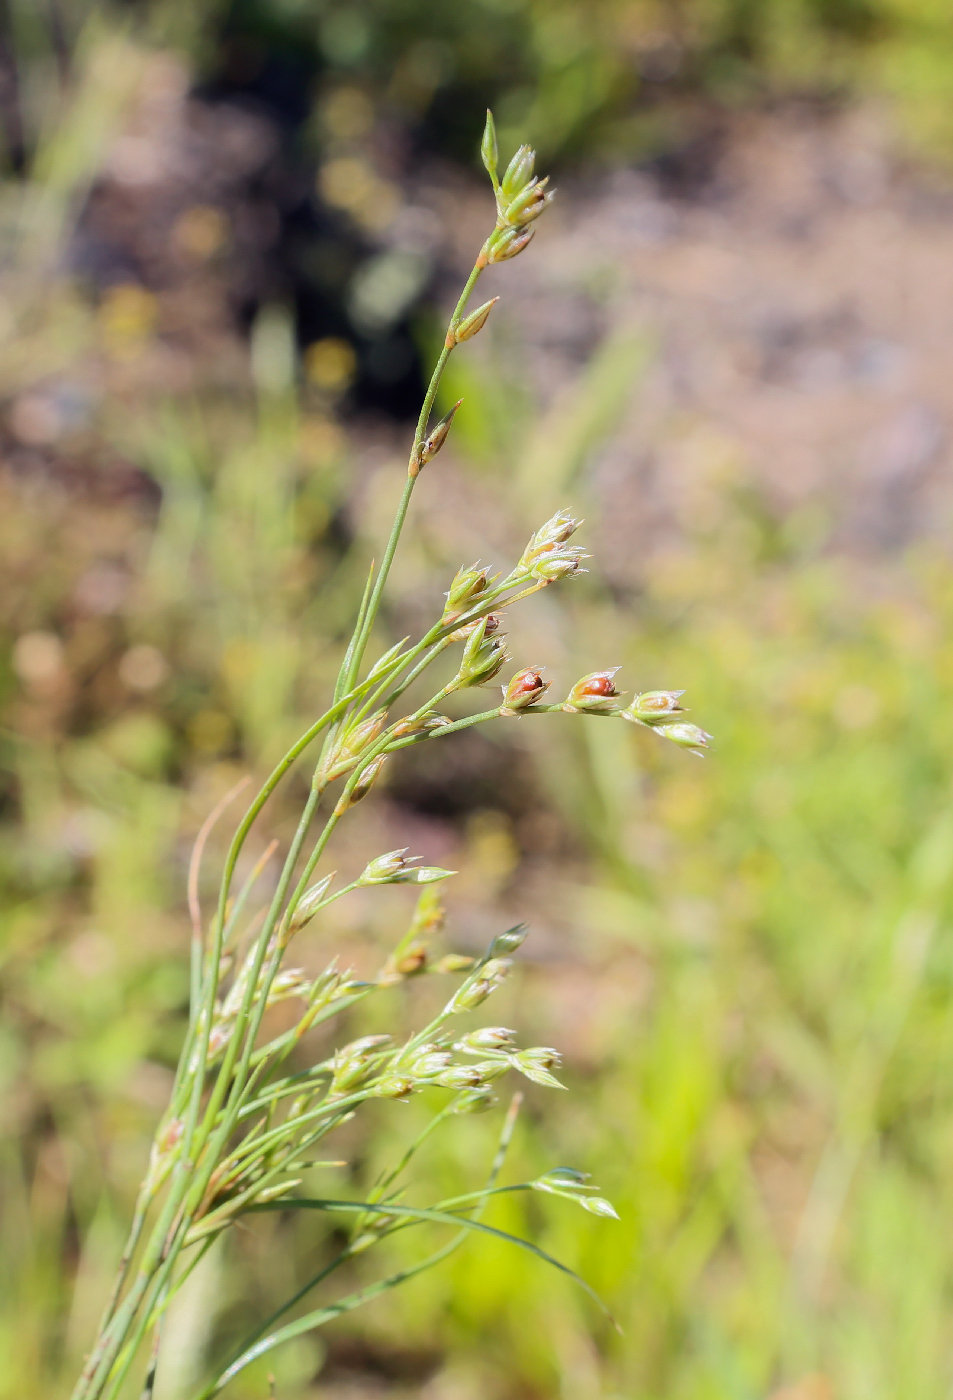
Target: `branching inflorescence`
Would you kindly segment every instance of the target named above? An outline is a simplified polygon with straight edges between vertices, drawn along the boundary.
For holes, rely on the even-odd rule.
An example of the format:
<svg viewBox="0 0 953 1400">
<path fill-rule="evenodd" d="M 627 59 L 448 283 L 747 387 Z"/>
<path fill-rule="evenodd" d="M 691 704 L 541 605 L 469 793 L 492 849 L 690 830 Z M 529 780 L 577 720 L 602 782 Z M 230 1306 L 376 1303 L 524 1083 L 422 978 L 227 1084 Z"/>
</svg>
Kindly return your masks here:
<svg viewBox="0 0 953 1400">
<path fill-rule="evenodd" d="M 563 509 L 534 533 L 516 566 L 502 579 L 476 564 L 457 571 L 441 617 L 419 641 L 405 638 L 366 669 L 365 658 L 415 483 L 448 437 L 455 409 L 430 429 L 431 410 L 448 356 L 485 326 L 496 298 L 468 314 L 466 304 L 483 269 L 522 253 L 553 194 L 534 174 L 535 152 L 523 145 L 498 179 L 495 129 L 489 113 L 481 150 L 496 196 L 497 218 L 457 302 L 419 417 L 401 501 L 379 568 L 372 568 L 330 705 L 280 761 L 250 805 L 228 849 L 216 910 L 206 930 L 198 906 L 198 862 L 217 809 L 197 840 L 189 886 L 193 927 L 190 1018 L 170 1103 L 157 1131 L 116 1284 L 72 1400 L 116 1400 L 150 1335 L 145 1395 L 152 1395 L 165 1309 L 205 1251 L 243 1217 L 261 1211 L 321 1210 L 350 1220 L 349 1242 L 223 1364 L 195 1400 L 216 1396 L 246 1365 L 283 1342 L 347 1312 L 446 1257 L 472 1231 L 495 1234 L 563 1269 L 531 1243 L 493 1229 L 479 1218 L 488 1198 L 501 1191 L 534 1190 L 569 1198 L 597 1216 L 615 1217 L 613 1207 L 576 1171 L 561 1167 L 532 1182 L 497 1186 L 520 1095 L 514 1097 L 486 1184 L 471 1194 L 421 1209 L 403 1204 L 398 1180 L 432 1129 L 452 1115 L 479 1111 L 494 1103 L 493 1085 L 511 1069 L 540 1085 L 557 1087 L 558 1052 L 546 1047 L 517 1048 L 513 1031 L 496 1026 L 461 1032 L 458 1017 L 479 1007 L 505 980 L 525 933 L 521 926 L 499 935 L 479 960 L 452 954 L 431 963 L 428 944 L 441 919 L 438 885 L 454 872 L 420 865 L 404 848 L 372 858 L 358 878 L 340 887 L 317 870 L 338 822 L 368 793 L 393 752 L 499 718 L 558 713 L 623 718 L 699 753 L 711 736 L 681 719 L 680 691 L 645 692 L 623 709 L 611 668 L 583 676 L 560 703 L 543 703 L 549 687 L 537 666 L 524 667 L 503 684 L 501 704 L 455 720 L 440 708 L 457 692 L 494 682 L 508 662 L 500 620 L 505 608 L 580 572 L 585 552 L 571 541 L 579 522 Z M 404 1100 L 427 1086 L 448 1091 L 448 1101 L 364 1201 L 316 1199 L 301 1192 L 320 1143 L 370 1099 Z M 421 886 L 414 921 L 373 982 L 359 981 L 333 962 L 314 980 L 285 960 L 295 936 L 328 906 L 357 888 L 393 884 Z M 384 988 L 423 972 L 463 976 L 436 1019 L 402 1044 L 385 1035 L 364 1036 L 303 1071 L 288 1066 L 306 1033 Z M 324 738 L 304 808 L 269 905 L 249 925 L 244 916 L 249 896 L 276 844 L 269 847 L 238 891 L 232 891 L 237 864 L 251 827 L 281 779 L 320 735 Z M 286 1321 L 308 1295 L 346 1262 L 399 1231 L 427 1222 L 452 1227 L 451 1239 L 418 1263 Z M 439 656 L 455 645 L 461 648 L 454 676 L 414 711 L 400 715 L 401 698 Z M 292 998 L 305 1008 L 293 1027 L 269 1041 L 261 1035 L 267 1008 Z"/>
</svg>

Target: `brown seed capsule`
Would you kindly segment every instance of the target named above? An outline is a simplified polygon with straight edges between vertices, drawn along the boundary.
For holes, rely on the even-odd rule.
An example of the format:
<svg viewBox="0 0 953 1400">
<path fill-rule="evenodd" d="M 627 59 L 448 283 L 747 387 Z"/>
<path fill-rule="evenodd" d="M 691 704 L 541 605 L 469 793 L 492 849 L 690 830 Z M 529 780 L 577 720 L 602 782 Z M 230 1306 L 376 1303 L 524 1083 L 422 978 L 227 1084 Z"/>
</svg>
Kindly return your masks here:
<svg viewBox="0 0 953 1400">
<path fill-rule="evenodd" d="M 613 678 L 620 668 L 616 667 L 586 675 L 574 684 L 565 703 L 565 708 L 572 711 L 599 712 L 611 711 L 617 708 L 614 703 L 621 693 L 615 687 Z"/>
<path fill-rule="evenodd" d="M 530 707 L 540 699 L 548 688 L 550 683 L 543 681 L 539 667 L 529 667 L 517 673 L 503 689 L 504 703 L 500 710 L 501 716 L 511 716 Z"/>
</svg>

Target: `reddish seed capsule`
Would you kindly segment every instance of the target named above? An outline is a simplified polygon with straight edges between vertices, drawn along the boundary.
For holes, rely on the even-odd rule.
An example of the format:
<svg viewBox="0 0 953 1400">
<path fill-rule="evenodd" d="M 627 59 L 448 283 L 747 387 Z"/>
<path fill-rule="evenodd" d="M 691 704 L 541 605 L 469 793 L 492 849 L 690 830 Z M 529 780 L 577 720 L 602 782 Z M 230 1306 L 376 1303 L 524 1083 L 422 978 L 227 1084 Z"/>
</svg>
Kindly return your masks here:
<svg viewBox="0 0 953 1400">
<path fill-rule="evenodd" d="M 615 685 L 613 679 L 619 668 L 618 667 L 592 673 L 578 680 L 570 691 L 566 704 L 569 709 L 593 712 L 615 709 L 613 702 L 620 694 Z"/>
<path fill-rule="evenodd" d="M 517 673 L 503 689 L 504 702 L 500 712 L 503 715 L 511 715 L 528 708 L 541 698 L 550 685 L 542 679 L 539 668 L 529 667 Z"/>
</svg>

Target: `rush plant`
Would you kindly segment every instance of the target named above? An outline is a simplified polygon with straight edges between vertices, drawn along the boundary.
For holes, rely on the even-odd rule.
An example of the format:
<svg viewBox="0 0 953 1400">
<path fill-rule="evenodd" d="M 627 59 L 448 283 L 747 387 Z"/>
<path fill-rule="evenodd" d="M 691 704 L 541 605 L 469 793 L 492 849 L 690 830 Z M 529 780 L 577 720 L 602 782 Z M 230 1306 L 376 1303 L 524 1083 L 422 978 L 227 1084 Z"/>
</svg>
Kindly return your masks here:
<svg viewBox="0 0 953 1400">
<path fill-rule="evenodd" d="M 497 216 L 454 310 L 422 407 L 410 452 L 406 483 L 379 567 L 372 567 L 330 706 L 286 753 L 250 804 L 229 846 L 214 915 L 206 927 L 197 901 L 199 867 L 208 832 L 236 790 L 212 813 L 196 843 L 188 886 L 193 927 L 190 1018 L 169 1104 L 160 1122 L 111 1297 L 72 1400 L 117 1400 L 137 1364 L 145 1371 L 145 1397 L 151 1396 L 161 1358 L 162 1319 L 173 1297 L 210 1246 L 245 1217 L 265 1211 L 320 1210 L 348 1227 L 347 1242 L 220 1366 L 195 1400 L 215 1396 L 254 1359 L 379 1295 L 444 1258 L 474 1231 L 503 1238 L 563 1269 L 534 1245 L 492 1228 L 479 1217 L 488 1197 L 502 1191 L 533 1190 L 565 1197 L 597 1216 L 615 1217 L 614 1208 L 576 1171 L 561 1167 L 535 1180 L 501 1187 L 498 1182 L 520 1097 L 512 1100 L 487 1182 L 473 1192 L 423 1208 L 403 1203 L 405 1172 L 431 1130 L 454 1116 L 490 1107 L 495 1083 L 512 1069 L 538 1084 L 557 1087 L 558 1052 L 546 1047 L 518 1048 L 513 1031 L 496 1026 L 462 1030 L 461 1017 L 479 1007 L 503 983 L 525 934 L 522 926 L 501 933 L 479 959 L 451 955 L 430 965 L 427 939 L 440 919 L 437 889 L 453 872 L 421 865 L 403 849 L 372 858 L 358 878 L 337 888 L 320 867 L 337 826 L 372 787 L 393 753 L 415 744 L 448 742 L 460 730 L 497 719 L 559 713 L 644 724 L 696 753 L 709 741 L 704 731 L 680 719 L 679 692 L 645 692 L 623 709 L 612 670 L 595 671 L 576 682 L 563 702 L 543 703 L 548 687 L 537 666 L 524 667 L 503 684 L 501 703 L 457 719 L 443 709 L 457 694 L 495 681 L 509 661 L 500 622 L 507 607 L 580 573 L 585 552 L 571 541 L 579 522 L 563 509 L 534 533 L 516 565 L 502 578 L 475 564 L 456 572 L 442 614 L 420 639 L 404 638 L 368 666 L 365 660 L 408 508 L 422 471 L 437 456 L 451 429 L 453 411 L 431 428 L 431 411 L 447 358 L 485 325 L 496 299 L 468 313 L 469 297 L 486 266 L 508 260 L 526 249 L 553 194 L 534 174 L 535 152 L 523 145 L 499 178 L 493 117 L 488 116 L 481 152 L 495 192 Z M 364 1200 L 316 1198 L 302 1189 L 323 1141 L 371 1099 L 404 1100 L 427 1086 L 447 1091 L 447 1103 Z M 322 911 L 357 888 L 394 884 L 421 886 L 415 919 L 374 982 L 359 981 L 332 963 L 314 980 L 287 962 L 295 937 Z M 462 977 L 436 1019 L 400 1044 L 387 1035 L 365 1036 L 303 1070 L 307 1033 L 384 988 L 423 971 Z M 250 920 L 245 911 L 270 849 L 236 891 L 236 869 L 249 833 L 279 782 L 320 737 L 322 744 L 305 805 L 269 905 Z M 450 1227 L 450 1239 L 416 1264 L 302 1313 L 298 1306 L 345 1263 L 398 1232 L 426 1223 Z M 453 677 L 409 713 L 402 698 L 440 656 L 460 648 Z M 292 998 L 304 1009 L 291 1029 L 269 1040 L 262 1031 L 267 1008 Z"/>
</svg>

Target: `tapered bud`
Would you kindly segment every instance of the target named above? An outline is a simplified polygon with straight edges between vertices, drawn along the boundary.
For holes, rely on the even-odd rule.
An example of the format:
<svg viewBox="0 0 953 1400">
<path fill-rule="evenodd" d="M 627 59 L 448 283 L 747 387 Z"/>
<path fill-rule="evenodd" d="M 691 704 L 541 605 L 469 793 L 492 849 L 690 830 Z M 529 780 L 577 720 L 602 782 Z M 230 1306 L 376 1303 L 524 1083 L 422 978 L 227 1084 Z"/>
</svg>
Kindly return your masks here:
<svg viewBox="0 0 953 1400">
<path fill-rule="evenodd" d="M 498 146 L 494 119 L 491 111 L 487 108 L 486 122 L 481 143 L 481 156 L 485 167 L 491 177 L 495 181 L 497 173 L 498 161 Z"/>
<path fill-rule="evenodd" d="M 454 682 L 454 688 L 463 688 L 485 684 L 494 678 L 502 668 L 508 657 L 501 637 L 487 637 L 487 618 L 480 620 L 468 638 L 464 650 L 459 670 Z"/>
<path fill-rule="evenodd" d="M 395 738 L 408 737 L 415 734 L 428 732 L 448 726 L 452 721 L 446 716 L 432 712 L 427 714 L 416 716 L 409 716 L 395 724 L 392 731 Z"/>
<path fill-rule="evenodd" d="M 382 709 L 340 734 L 322 761 L 320 771 L 322 779 L 326 781 L 341 775 L 352 767 L 355 761 L 379 735 L 386 719 L 386 710 Z"/>
<path fill-rule="evenodd" d="M 344 978 L 341 972 L 333 965 L 324 970 L 314 982 L 311 990 L 310 1001 L 311 1007 L 321 1007 L 332 1001 L 339 992 Z"/>
<path fill-rule="evenodd" d="M 290 934 L 296 932 L 306 925 L 314 916 L 322 905 L 328 889 L 334 877 L 333 872 L 307 890 L 298 902 L 290 918 L 288 926 Z"/>
<path fill-rule="evenodd" d="M 270 1007 L 286 999 L 297 997 L 307 1000 L 311 993 L 311 984 L 303 968 L 295 968 L 283 970 L 276 974 L 269 989 L 266 1004 Z"/>
<path fill-rule="evenodd" d="M 594 713 L 605 713 L 617 709 L 615 702 L 621 693 L 615 687 L 613 679 L 620 668 L 616 667 L 602 671 L 591 673 L 577 681 L 570 691 L 564 706 L 567 710 Z"/>
<path fill-rule="evenodd" d="M 367 1036 L 345 1046 L 336 1052 L 333 1063 L 333 1072 L 331 1090 L 332 1094 L 340 1094 L 357 1087 L 369 1077 L 377 1051 L 389 1042 L 392 1037 L 386 1035 Z"/>
<path fill-rule="evenodd" d="M 386 760 L 386 755 L 381 754 L 376 758 L 364 769 L 350 793 L 343 793 L 335 807 L 334 812 L 337 817 L 341 815 L 365 797 L 379 776 Z"/>
<path fill-rule="evenodd" d="M 583 1197 L 578 1201 L 586 1211 L 600 1217 L 619 1220 L 620 1216 L 612 1204 L 604 1198 L 598 1197 Z"/>
<path fill-rule="evenodd" d="M 483 630 L 484 637 L 489 637 L 498 631 L 501 624 L 501 616 L 494 614 L 488 614 L 483 618 L 479 618 L 465 624 L 450 635 L 450 641 L 465 641 L 473 635 L 474 631 L 485 623 Z"/>
<path fill-rule="evenodd" d="M 587 1185 L 588 1175 L 569 1168 L 556 1168 L 530 1183 L 532 1189 L 572 1200 L 591 1213 L 600 1217 L 619 1219 L 618 1215 L 611 1203 L 603 1198 L 591 1194 L 596 1188 Z"/>
<path fill-rule="evenodd" d="M 383 654 L 373 666 L 369 672 L 367 678 L 369 680 L 383 673 L 391 662 L 395 660 L 408 640 L 409 636 L 403 639 Z"/>
<path fill-rule="evenodd" d="M 456 1114 L 472 1114 L 485 1112 L 496 1104 L 498 1100 L 489 1090 L 478 1090 L 466 1095 L 456 1102 L 450 1111 Z"/>
<path fill-rule="evenodd" d="M 454 1066 L 436 1074 L 434 1082 L 441 1087 L 456 1089 L 482 1088 L 486 1080 L 479 1066 Z"/>
<path fill-rule="evenodd" d="M 656 731 L 681 747 L 686 748 L 700 756 L 703 750 L 707 747 L 713 736 L 696 725 L 684 721 L 679 723 L 655 725 Z"/>
<path fill-rule="evenodd" d="M 508 165 L 501 182 L 501 191 L 507 199 L 512 200 L 528 183 L 533 175 L 536 153 L 529 145 L 524 144 L 520 146 Z"/>
<path fill-rule="evenodd" d="M 425 1054 L 418 1054 L 411 1063 L 410 1068 L 416 1078 L 420 1078 L 441 1073 L 452 1064 L 452 1055 L 445 1051 L 433 1051 Z"/>
<path fill-rule="evenodd" d="M 503 983 L 511 965 L 509 959 L 497 958 L 485 964 L 481 969 L 479 977 L 463 985 L 451 1000 L 448 1006 L 448 1011 L 455 1013 L 473 1009 L 478 1006 L 495 990 Z"/>
<path fill-rule="evenodd" d="M 484 1027 L 468 1034 L 453 1046 L 455 1051 L 468 1054 L 481 1054 L 490 1051 L 508 1051 L 514 1048 L 514 1031 L 500 1027 Z"/>
<path fill-rule="evenodd" d="M 491 959 L 505 958 L 512 953 L 518 950 L 527 937 L 528 929 L 525 924 L 519 924 L 496 936 L 491 943 L 489 950 L 489 955 Z M 485 966 L 489 967 L 489 963 Z"/>
<path fill-rule="evenodd" d="M 467 610 L 487 589 L 489 570 L 476 564 L 468 567 L 461 567 L 457 572 L 446 595 L 447 601 L 441 621 L 445 625 Z"/>
<path fill-rule="evenodd" d="M 557 582 L 588 571 L 580 567 L 580 560 L 588 556 L 578 551 L 571 554 L 559 554 L 537 560 L 532 569 L 533 575 L 542 580 L 549 583 Z"/>
<path fill-rule="evenodd" d="M 500 711 L 501 715 L 508 716 L 528 708 L 538 701 L 549 687 L 550 682 L 543 682 L 539 668 L 531 667 L 518 672 L 503 689 L 504 701 Z"/>
<path fill-rule="evenodd" d="M 497 264 L 515 257 L 524 250 L 534 235 L 535 230 L 531 227 L 509 226 L 495 231 L 486 242 L 485 249 L 486 263 Z"/>
<path fill-rule="evenodd" d="M 399 1075 L 392 1075 L 386 1077 L 374 1086 L 373 1093 L 378 1096 L 399 1100 L 408 1098 L 412 1093 L 415 1086 L 413 1080 L 405 1076 Z"/>
<path fill-rule="evenodd" d="M 468 340 L 480 332 L 485 324 L 494 305 L 499 301 L 499 297 L 495 297 L 477 309 L 450 329 L 447 336 L 447 344 L 448 348 Z"/>
<path fill-rule="evenodd" d="M 589 556 L 581 547 L 566 544 L 581 522 L 574 519 L 566 510 L 560 510 L 553 518 L 533 534 L 521 557 L 516 571 L 522 573 L 529 572 L 550 581 L 569 576 L 578 570 L 581 560 Z"/>
<path fill-rule="evenodd" d="M 683 707 L 678 702 L 684 691 L 650 691 L 637 695 L 630 705 L 622 712 L 624 718 L 645 724 L 654 724 L 682 711 Z"/>
<path fill-rule="evenodd" d="M 434 972 L 442 974 L 450 974 L 470 971 L 473 967 L 476 960 L 470 956 L 453 953 L 449 953 L 442 958 L 432 967 Z"/>
<path fill-rule="evenodd" d="M 415 477 L 423 465 L 427 464 L 442 448 L 449 432 L 454 417 L 463 399 L 456 402 L 449 412 L 433 429 L 420 445 L 411 463 L 410 474 Z"/>
<path fill-rule="evenodd" d="M 402 848 L 377 857 L 367 864 L 358 881 L 360 885 L 386 884 L 400 879 L 403 873 L 407 871 L 409 864 L 405 858 L 408 848 Z"/>
<path fill-rule="evenodd" d="M 492 980 L 499 984 L 503 982 L 512 968 L 512 960 L 508 957 L 494 956 L 483 965 L 481 973 L 484 978 Z M 494 944 L 491 950 L 496 954 L 499 950 L 497 946 L 498 940 L 494 940 Z"/>
<path fill-rule="evenodd" d="M 549 1047 L 536 1047 L 517 1052 L 511 1056 L 511 1064 L 532 1081 L 547 1087 L 565 1088 L 551 1072 L 552 1068 L 559 1066 L 561 1057 L 557 1051 Z"/>
<path fill-rule="evenodd" d="M 532 181 L 506 208 L 503 216 L 510 225 L 523 226 L 535 220 L 553 199 L 556 191 L 547 191 L 548 177 L 541 181 Z"/>
</svg>

